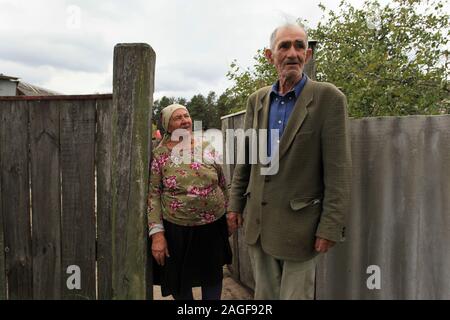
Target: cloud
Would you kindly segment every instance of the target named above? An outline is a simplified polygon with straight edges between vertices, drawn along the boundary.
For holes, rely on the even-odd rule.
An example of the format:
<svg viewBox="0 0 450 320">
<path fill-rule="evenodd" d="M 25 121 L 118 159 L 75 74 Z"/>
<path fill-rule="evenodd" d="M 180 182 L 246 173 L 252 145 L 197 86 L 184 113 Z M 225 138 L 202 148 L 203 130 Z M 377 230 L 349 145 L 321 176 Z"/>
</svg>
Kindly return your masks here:
<svg viewBox="0 0 450 320">
<path fill-rule="evenodd" d="M 11 61 L 4 60 L 0 58 L 0 64 L 1 68 L 0 72 L 6 75 L 20 78 L 20 80 L 33 84 L 41 86 L 47 81 L 49 80 L 51 76 L 52 68 L 47 66 L 43 67 L 32 67 L 19 63 Z"/>
<path fill-rule="evenodd" d="M 199 85 L 210 85 L 218 82 L 226 71 L 221 68 L 219 68 L 213 63 L 201 63 L 197 61 L 185 61 L 159 67 L 156 71 L 156 86 L 157 90 L 179 90 L 184 87 L 184 88 L 188 89 L 198 88 Z"/>
<path fill-rule="evenodd" d="M 1 73 L 11 76 L 19 77 L 21 81 L 36 85 L 64 94 L 83 94 L 108 93 L 112 93 L 112 73 L 108 71 L 101 73 L 95 73 L 79 71 L 75 71 L 64 69 L 60 69 L 48 66 L 32 67 L 14 62 L 2 60 L 0 58 L 0 65 L 2 66 Z"/>
<path fill-rule="evenodd" d="M 112 93 L 112 84 L 111 75 L 108 73 L 91 73 L 78 71 L 64 70 L 53 70 L 50 77 L 43 85 L 45 87 L 66 94 L 87 94 L 108 93 Z"/>
<path fill-rule="evenodd" d="M 188 98 L 195 94 L 201 93 L 205 95 L 212 90 L 219 94 L 229 85 L 226 75 L 230 64 L 235 58 L 242 67 L 252 66 L 256 51 L 267 45 L 269 36 L 273 29 L 288 18 L 299 17 L 308 19 L 313 26 L 323 15 L 317 7 L 319 0 L 304 3 L 297 0 L 235 0 L 221 1 L 199 0 L 187 2 L 183 0 L 135 0 L 128 2 L 117 0 L 102 1 L 74 0 L 0 0 L 0 72 L 21 77 L 25 81 L 66 93 L 111 92 L 113 51 L 114 45 L 118 43 L 142 42 L 150 44 L 156 52 L 155 97 L 166 95 Z M 332 0 L 322 0 L 327 7 L 336 8 L 339 2 Z M 70 10 L 70 6 L 78 6 L 79 12 Z M 362 0 L 349 0 L 353 3 Z"/>
<path fill-rule="evenodd" d="M 0 47 L 0 55 L 1 59 L 34 67 L 50 66 L 56 68 L 75 71 L 98 72 L 102 72 L 106 70 L 108 63 L 112 55 L 112 51 L 99 36 L 85 36 L 78 34 L 46 34 L 45 38 L 41 35 L 37 33 L 30 33 L 28 34 L 23 34 L 19 37 L 15 34 L 0 34 L 0 38 L 2 43 Z"/>
</svg>

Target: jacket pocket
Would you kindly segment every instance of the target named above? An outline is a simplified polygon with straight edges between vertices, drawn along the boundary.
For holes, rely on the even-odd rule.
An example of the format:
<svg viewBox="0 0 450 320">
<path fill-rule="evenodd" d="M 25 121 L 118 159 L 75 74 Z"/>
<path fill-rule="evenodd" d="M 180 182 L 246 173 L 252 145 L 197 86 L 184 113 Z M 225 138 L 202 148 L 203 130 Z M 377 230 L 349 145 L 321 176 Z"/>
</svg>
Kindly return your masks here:
<svg viewBox="0 0 450 320">
<path fill-rule="evenodd" d="M 297 211 L 305 208 L 310 206 L 314 206 L 321 203 L 321 199 L 317 198 L 311 200 L 311 198 L 307 199 L 303 198 L 298 198 L 300 199 L 294 199 L 290 200 L 290 205 L 292 210 Z"/>
</svg>

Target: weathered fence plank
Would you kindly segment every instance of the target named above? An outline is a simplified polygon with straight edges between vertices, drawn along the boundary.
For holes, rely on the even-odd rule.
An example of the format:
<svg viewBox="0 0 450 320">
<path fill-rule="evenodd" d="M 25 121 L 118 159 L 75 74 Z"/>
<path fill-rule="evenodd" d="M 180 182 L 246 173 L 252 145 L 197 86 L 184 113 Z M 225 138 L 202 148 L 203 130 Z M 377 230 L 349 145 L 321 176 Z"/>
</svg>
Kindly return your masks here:
<svg viewBox="0 0 450 320">
<path fill-rule="evenodd" d="M 312 80 L 316 80 L 316 71 L 315 50 L 317 43 L 317 41 L 310 41 L 312 40 L 308 41 L 308 47 L 312 50 L 312 54 L 311 59 L 310 58 L 306 64 L 305 63 L 304 71 Z"/>
<path fill-rule="evenodd" d="M 0 182 L 0 300 L 6 300 L 7 296 L 6 287 L 6 269 L 5 260 L 4 239 L 4 231 L 3 233 L 4 227 L 3 221 L 2 198 L 2 187 Z M 3 132 L 2 126 L 4 125 L 0 120 L 0 133 Z M 2 119 L 2 114 L 0 109 L 0 119 Z M 3 107 L 0 101 L 0 108 Z M 1 151 L 0 156 L 1 157 Z M 0 159 L 1 164 L 1 158 Z M 1 149 L 1 144 L 0 147 Z M 1 170 L 0 173 L 1 175 Z"/>
<path fill-rule="evenodd" d="M 0 102 L 0 109 L 2 126 L 0 136 L 1 155 L 0 153 L 1 165 L 2 201 L 3 224 L 6 259 L 9 299 L 32 299 L 33 294 L 32 287 L 32 268 L 31 245 L 30 214 L 30 192 L 28 162 L 28 109 L 26 103 L 21 101 L 11 102 Z"/>
<path fill-rule="evenodd" d="M 231 179 L 232 175 L 231 171 L 233 166 L 228 158 L 231 158 L 233 155 L 233 163 L 234 161 L 234 149 L 235 147 L 233 141 L 228 141 L 231 139 L 227 139 L 226 133 L 228 129 L 232 129 L 232 117 L 222 118 L 223 149 L 223 159 L 224 163 L 222 166 L 227 185 L 229 189 L 231 185 Z M 238 248 L 237 233 L 234 233 L 230 238 L 230 244 L 232 248 L 233 256 L 232 263 L 230 267 L 232 276 L 237 280 L 239 275 L 239 258 L 238 254 L 233 254 L 238 252 Z"/>
<path fill-rule="evenodd" d="M 111 133 L 112 100 L 97 100 L 97 123 L 96 146 L 97 192 L 97 257 L 98 279 L 98 299 L 106 300 L 112 299 L 112 243 L 111 230 L 112 226 L 111 215 L 111 146 L 112 142 Z"/>
<path fill-rule="evenodd" d="M 144 299 L 149 296 L 151 288 L 151 278 L 148 280 L 148 243 L 146 209 L 146 200 L 148 189 L 148 171 L 149 165 L 151 107 L 153 96 L 155 53 L 149 45 L 143 44 L 119 44 L 115 46 L 114 55 L 112 128 L 112 173 L 112 218 L 113 270 L 113 293 L 115 299 Z"/>
<path fill-rule="evenodd" d="M 62 282 L 63 299 L 96 299 L 95 270 L 95 240 L 94 190 L 95 116 L 95 101 L 85 101 L 62 101 L 60 107 L 61 153 L 62 195 Z M 79 267 L 81 272 L 81 286 L 77 288 L 76 271 L 67 274 L 69 266 Z M 76 286 L 71 288 L 70 284 Z"/>
<path fill-rule="evenodd" d="M 27 102 L 30 110 L 30 154 L 32 198 L 32 230 L 33 258 L 33 299 L 61 299 L 61 226 L 60 175 L 59 152 L 59 110 L 57 102 L 47 100 Z"/>
<path fill-rule="evenodd" d="M 239 262 L 239 280 L 245 285 L 250 288 L 254 288 L 254 281 L 252 272 L 250 267 L 250 260 L 247 246 L 244 240 L 243 241 L 244 233 L 243 228 L 239 228 L 237 233 L 237 249 L 237 253 Z M 233 122 L 233 129 L 244 128 L 244 124 L 245 114 L 242 114 L 235 117 L 231 118 Z M 235 164 L 237 161 L 238 153 L 243 151 L 235 149 Z M 235 148 L 237 148 L 237 144 L 235 144 Z M 246 160 L 248 157 L 246 154 Z"/>
<path fill-rule="evenodd" d="M 226 118 L 222 119 L 222 126 L 223 146 L 223 163 L 222 167 L 227 184 L 229 187 L 231 184 L 231 179 L 230 166 L 228 165 L 229 161 L 227 159 L 230 155 L 230 150 L 229 152 L 228 147 L 234 148 L 234 144 L 229 144 L 231 145 L 227 146 L 226 132 L 228 129 L 232 129 L 229 124 L 230 118 Z"/>
</svg>

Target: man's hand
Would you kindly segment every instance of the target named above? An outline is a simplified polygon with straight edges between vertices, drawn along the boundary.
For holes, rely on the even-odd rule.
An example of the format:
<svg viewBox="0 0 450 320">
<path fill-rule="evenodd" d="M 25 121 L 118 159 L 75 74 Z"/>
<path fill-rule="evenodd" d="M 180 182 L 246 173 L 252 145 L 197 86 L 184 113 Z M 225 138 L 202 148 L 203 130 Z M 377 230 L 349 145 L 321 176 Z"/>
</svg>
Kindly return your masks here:
<svg viewBox="0 0 450 320">
<path fill-rule="evenodd" d="M 242 216 L 240 213 L 234 212 L 228 212 L 227 215 L 227 222 L 229 235 L 232 235 L 238 228 L 242 226 L 243 220 Z"/>
<path fill-rule="evenodd" d="M 330 240 L 325 239 L 318 237 L 316 237 L 315 245 L 315 249 L 317 252 L 324 253 L 328 251 L 328 249 L 335 245 L 335 242 Z"/>
<path fill-rule="evenodd" d="M 159 265 L 164 266 L 165 261 L 165 257 L 169 257 L 168 247 L 167 246 L 167 242 L 164 235 L 164 232 L 159 232 L 152 235 L 152 254 L 155 259 Z"/>
</svg>

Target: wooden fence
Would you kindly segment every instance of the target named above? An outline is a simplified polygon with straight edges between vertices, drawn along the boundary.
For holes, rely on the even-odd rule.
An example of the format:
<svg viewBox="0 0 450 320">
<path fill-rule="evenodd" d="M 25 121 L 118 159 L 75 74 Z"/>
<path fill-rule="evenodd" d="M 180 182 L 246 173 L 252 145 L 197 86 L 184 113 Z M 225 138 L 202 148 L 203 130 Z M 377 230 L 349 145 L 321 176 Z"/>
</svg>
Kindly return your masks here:
<svg viewBox="0 0 450 320">
<path fill-rule="evenodd" d="M 114 51 L 113 95 L 32 97 L 0 97 L 0 299 L 144 299 L 152 297 L 151 269 L 149 263 L 145 216 L 150 147 L 151 113 L 153 90 L 155 55 L 150 46 L 143 44 L 118 44 Z"/>
</svg>

